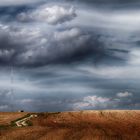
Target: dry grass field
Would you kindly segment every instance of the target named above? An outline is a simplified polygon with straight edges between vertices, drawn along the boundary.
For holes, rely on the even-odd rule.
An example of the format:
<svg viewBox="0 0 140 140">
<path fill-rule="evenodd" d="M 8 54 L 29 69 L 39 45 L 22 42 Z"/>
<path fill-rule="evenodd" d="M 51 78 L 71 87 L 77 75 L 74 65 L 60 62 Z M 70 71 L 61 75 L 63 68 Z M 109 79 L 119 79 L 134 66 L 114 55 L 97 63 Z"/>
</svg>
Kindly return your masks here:
<svg viewBox="0 0 140 140">
<path fill-rule="evenodd" d="M 26 115 L 28 113 L 24 113 L 10 112 L 0 112 L 0 125 L 5 125 L 10 124 L 10 122 L 17 119 L 22 117 Z"/>
<path fill-rule="evenodd" d="M 0 140 L 140 140 L 140 111 L 80 111 L 78 112 L 47 113 L 39 113 L 37 118 L 34 118 L 30 120 L 32 122 L 32 126 L 23 127 L 19 128 L 15 127 L 10 127 L 3 129 L 0 130 Z"/>
</svg>

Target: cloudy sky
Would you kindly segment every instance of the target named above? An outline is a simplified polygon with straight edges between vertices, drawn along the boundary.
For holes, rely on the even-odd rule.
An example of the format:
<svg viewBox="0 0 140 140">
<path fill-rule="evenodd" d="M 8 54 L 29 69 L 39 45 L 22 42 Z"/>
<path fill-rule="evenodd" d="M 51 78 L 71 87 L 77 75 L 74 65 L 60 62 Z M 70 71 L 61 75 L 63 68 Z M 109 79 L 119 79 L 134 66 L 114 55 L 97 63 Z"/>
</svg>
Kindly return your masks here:
<svg viewBox="0 0 140 140">
<path fill-rule="evenodd" d="M 26 111 L 35 111 L 39 112 L 44 111 L 58 111 L 96 109 L 140 109 L 140 47 L 140 4 L 139 0 L 0 0 L 0 111 L 14 111 L 22 109 Z"/>
</svg>

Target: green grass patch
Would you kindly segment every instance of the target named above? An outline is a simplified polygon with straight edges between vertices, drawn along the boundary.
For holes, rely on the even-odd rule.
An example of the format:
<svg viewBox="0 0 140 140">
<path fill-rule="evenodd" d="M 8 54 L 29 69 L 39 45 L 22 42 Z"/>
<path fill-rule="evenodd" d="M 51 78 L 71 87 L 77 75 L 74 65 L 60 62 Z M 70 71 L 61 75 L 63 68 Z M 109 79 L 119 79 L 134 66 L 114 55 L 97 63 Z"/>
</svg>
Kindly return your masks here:
<svg viewBox="0 0 140 140">
<path fill-rule="evenodd" d="M 0 125 L 0 130 L 5 130 L 9 128 L 9 125 Z"/>
</svg>

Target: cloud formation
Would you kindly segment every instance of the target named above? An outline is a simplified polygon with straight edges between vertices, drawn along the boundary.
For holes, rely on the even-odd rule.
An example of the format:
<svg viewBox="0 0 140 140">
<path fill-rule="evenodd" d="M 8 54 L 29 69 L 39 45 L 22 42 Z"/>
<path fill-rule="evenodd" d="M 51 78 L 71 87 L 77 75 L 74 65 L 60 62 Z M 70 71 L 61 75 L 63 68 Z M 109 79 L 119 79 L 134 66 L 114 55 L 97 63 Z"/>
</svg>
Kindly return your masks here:
<svg viewBox="0 0 140 140">
<path fill-rule="evenodd" d="M 55 5 L 51 6 L 44 6 L 39 8 L 31 13 L 22 13 L 17 16 L 19 20 L 24 22 L 26 21 L 30 21 L 35 20 L 41 22 L 45 22 L 52 25 L 61 24 L 65 22 L 73 20 L 76 16 L 76 12 L 74 8 L 75 7 L 68 7 L 67 5 L 67 7 Z"/>
<path fill-rule="evenodd" d="M 103 97 L 95 95 L 91 96 L 87 96 L 82 99 L 82 101 L 74 103 L 73 106 L 74 110 L 83 109 L 108 109 L 112 108 L 113 109 L 117 108 L 122 104 L 126 105 L 127 104 L 131 105 L 132 103 L 133 105 L 133 102 L 130 98 L 128 101 L 127 97 L 129 97 L 133 96 L 133 94 L 128 92 L 123 92 L 125 93 L 118 93 L 116 94 L 117 98 L 115 97 Z M 124 99 L 126 98 L 127 100 Z"/>
<path fill-rule="evenodd" d="M 140 89 L 139 85 L 140 75 L 140 52 L 139 48 L 140 42 L 140 35 L 139 31 L 140 17 L 139 19 L 140 12 L 135 3 L 131 4 L 130 1 L 125 1 L 109 0 L 105 1 L 101 0 L 88 0 L 81 2 L 82 0 L 76 0 L 76 2 L 69 0 L 56 0 L 48 0 L 43 2 L 40 0 L 19 1 L 15 0 L 7 1 L 0 1 L 0 78 L 1 76 L 0 85 L 0 110 L 9 110 L 13 102 L 13 107 L 30 111 L 59 111 L 78 109 L 139 109 L 140 107 L 139 101 L 140 97 L 139 93 Z M 8 92 L 12 87 L 14 90 L 14 100 L 10 99 L 13 95 L 9 95 Z M 13 78 L 10 77 L 11 67 L 13 67 Z M 13 85 L 9 82 L 13 79 Z"/>
<path fill-rule="evenodd" d="M 127 92 L 122 93 L 124 92 L 117 93 L 117 97 L 123 98 L 124 97 L 128 97 L 133 96 L 133 94 L 126 91 Z"/>
<path fill-rule="evenodd" d="M 101 51 L 98 40 L 93 39 L 94 35 L 90 33 L 82 31 L 80 28 L 75 28 L 65 29 L 60 31 L 58 30 L 51 33 L 51 37 L 39 29 L 37 28 L 31 28 L 17 27 L 6 25 L 1 24 L 0 33 L 1 33 L 0 40 L 2 45 L 0 48 L 0 57 L 1 65 L 6 64 L 4 65 L 8 65 L 11 63 L 15 65 L 16 66 L 40 66 L 49 64 L 58 63 L 73 62 L 78 60 L 79 59 L 83 59 L 87 57 L 85 56 L 90 56 L 90 54 L 96 54 Z"/>
<path fill-rule="evenodd" d="M 106 107 L 108 103 L 109 101 L 110 103 L 110 99 L 105 97 L 99 97 L 95 95 L 96 96 L 90 96 L 84 97 L 82 102 L 75 103 L 74 105 L 74 109 L 77 109 L 75 110 L 80 109 L 85 109 L 89 107 L 95 108 L 100 107 L 106 108 Z"/>
<path fill-rule="evenodd" d="M 54 36 L 55 40 L 59 41 L 63 41 L 72 40 L 75 38 L 80 36 L 81 34 L 81 30 L 77 28 L 74 28 L 60 32 L 55 32 Z M 82 39 L 81 40 L 82 42 Z"/>
</svg>

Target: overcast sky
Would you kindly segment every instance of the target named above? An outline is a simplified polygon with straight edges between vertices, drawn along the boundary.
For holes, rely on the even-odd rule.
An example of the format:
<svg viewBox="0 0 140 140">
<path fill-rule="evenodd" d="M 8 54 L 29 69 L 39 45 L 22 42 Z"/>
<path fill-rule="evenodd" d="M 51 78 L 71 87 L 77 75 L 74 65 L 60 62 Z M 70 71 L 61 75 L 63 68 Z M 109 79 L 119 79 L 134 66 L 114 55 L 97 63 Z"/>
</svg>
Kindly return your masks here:
<svg viewBox="0 0 140 140">
<path fill-rule="evenodd" d="M 39 112 L 44 111 L 58 111 L 92 109 L 140 109 L 140 71 L 140 8 L 139 10 L 140 2 L 137 0 L 56 0 L 1 0 L 0 3 L 0 111 L 14 111 L 22 109 L 26 111 L 35 111 Z"/>
</svg>

